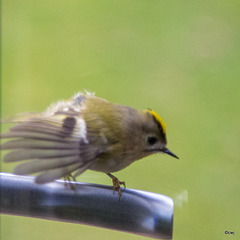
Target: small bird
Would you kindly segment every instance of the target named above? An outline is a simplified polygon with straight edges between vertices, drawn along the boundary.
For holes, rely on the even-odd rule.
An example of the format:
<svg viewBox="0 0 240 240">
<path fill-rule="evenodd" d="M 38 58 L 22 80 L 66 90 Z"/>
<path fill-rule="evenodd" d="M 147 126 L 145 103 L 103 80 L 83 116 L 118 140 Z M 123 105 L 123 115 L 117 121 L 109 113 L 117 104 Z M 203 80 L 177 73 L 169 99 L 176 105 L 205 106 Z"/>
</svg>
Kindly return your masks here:
<svg viewBox="0 0 240 240">
<path fill-rule="evenodd" d="M 60 178 L 73 179 L 88 169 L 105 173 L 112 178 L 114 191 L 118 191 L 119 200 L 121 196 L 121 185 L 125 187 L 125 182 L 119 180 L 114 176 L 111 173 L 124 169 L 137 160 L 155 153 L 165 153 L 177 158 L 179 158 L 166 147 L 167 142 L 166 137 L 166 125 L 162 119 L 157 113 L 150 109 L 141 111 L 128 106 L 118 104 L 114 104 L 104 99 L 95 96 L 93 93 L 86 92 L 77 94 L 67 101 L 60 101 L 48 107 L 46 111 L 41 113 L 33 113 L 23 114 L 3 122 L 17 123 L 9 131 L 0 135 L 1 139 L 11 139 L 0 145 L 0 150 L 12 150 L 4 156 L 4 162 L 15 162 L 27 160 L 14 168 L 14 173 L 20 175 L 25 175 L 38 173 L 35 179 L 36 183 L 41 184 L 50 182 Z"/>
</svg>

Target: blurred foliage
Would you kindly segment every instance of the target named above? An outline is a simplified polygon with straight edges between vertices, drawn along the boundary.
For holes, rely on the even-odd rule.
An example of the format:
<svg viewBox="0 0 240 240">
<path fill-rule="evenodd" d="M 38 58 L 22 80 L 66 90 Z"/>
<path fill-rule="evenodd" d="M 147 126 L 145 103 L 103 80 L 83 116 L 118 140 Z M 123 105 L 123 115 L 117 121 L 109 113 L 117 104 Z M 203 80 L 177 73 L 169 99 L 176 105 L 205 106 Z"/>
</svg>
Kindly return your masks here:
<svg viewBox="0 0 240 240">
<path fill-rule="evenodd" d="M 225 230 L 239 232 L 240 216 L 240 170 L 239 152 L 240 138 L 240 116 L 239 112 L 240 94 L 239 68 L 240 44 L 239 15 L 240 2 L 236 0 L 225 1 L 221 0 L 205 1 L 159 1 L 135 0 L 129 1 L 87 0 L 56 1 L 2 0 L 2 50 L 1 110 L 3 119 L 21 112 L 42 111 L 52 102 L 69 97 L 75 93 L 84 90 L 95 91 L 97 95 L 114 102 L 128 105 L 141 109 L 149 107 L 158 112 L 168 124 L 168 147 L 181 158 L 178 161 L 168 156 L 158 155 L 149 157 L 116 174 L 121 179 L 125 180 L 128 187 L 164 194 L 172 197 L 175 203 L 174 228 L 174 239 L 182 240 L 225 239 Z M 1 216 L 0 238 L 4 240 L 33 239 L 97 239 L 144 239 L 138 236 L 86 226 L 27 218 L 10 216 Z M 112 184 L 104 174 L 88 171 L 79 177 L 79 181 L 94 182 L 104 184 Z M 11 172 L 15 164 L 2 164 L 2 171 Z"/>
</svg>

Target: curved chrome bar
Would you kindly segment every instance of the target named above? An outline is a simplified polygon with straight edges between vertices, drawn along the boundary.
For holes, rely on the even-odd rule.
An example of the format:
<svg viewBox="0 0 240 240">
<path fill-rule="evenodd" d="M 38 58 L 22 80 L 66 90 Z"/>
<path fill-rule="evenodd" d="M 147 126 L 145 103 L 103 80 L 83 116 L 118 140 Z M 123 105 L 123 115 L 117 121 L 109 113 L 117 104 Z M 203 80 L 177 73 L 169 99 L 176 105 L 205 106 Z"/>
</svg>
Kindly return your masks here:
<svg viewBox="0 0 240 240">
<path fill-rule="evenodd" d="M 4 173 L 0 173 L 0 213 L 61 221 L 78 223 L 112 229 L 131 233 L 158 239 L 172 239 L 173 223 L 173 203 L 172 199 L 166 196 L 148 192 L 130 189 L 126 189 L 122 194 L 121 201 L 119 201 L 118 194 L 113 194 L 112 187 L 101 185 L 76 182 L 72 182 L 75 189 L 73 190 L 68 186 L 64 186 L 64 181 L 59 180 L 48 184 L 40 185 L 34 183 L 34 177 L 26 176 L 20 176 Z"/>
</svg>

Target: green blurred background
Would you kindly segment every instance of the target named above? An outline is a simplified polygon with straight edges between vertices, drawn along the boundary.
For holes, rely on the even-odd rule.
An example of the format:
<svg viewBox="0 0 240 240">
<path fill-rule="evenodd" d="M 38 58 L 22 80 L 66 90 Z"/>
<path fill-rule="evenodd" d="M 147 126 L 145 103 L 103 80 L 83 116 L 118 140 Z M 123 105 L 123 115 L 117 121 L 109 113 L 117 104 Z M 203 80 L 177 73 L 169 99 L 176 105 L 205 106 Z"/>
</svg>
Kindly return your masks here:
<svg viewBox="0 0 240 240">
<path fill-rule="evenodd" d="M 2 54 L 1 109 L 3 118 L 13 116 L 19 112 L 42 111 L 51 103 L 60 99 L 67 99 L 75 93 L 84 89 L 96 92 L 96 94 L 113 102 L 129 105 L 139 109 L 152 108 L 161 115 L 167 124 L 168 145 L 171 150 L 180 157 L 179 161 L 165 155 L 152 156 L 135 163 L 128 168 L 115 175 L 126 182 L 128 187 L 164 194 L 173 198 L 175 204 L 174 223 L 174 240 L 223 239 L 239 239 L 240 213 L 240 110 L 240 2 L 236 0 L 193 1 L 189 0 L 179 1 L 134 0 L 130 1 L 98 0 L 43 1 L 21 0 L 2 0 Z M 83 239 L 118 239 L 133 240 L 146 238 L 124 233 L 81 225 L 2 215 L 1 222 L 0 236 L 2 240 Z M 88 171 L 78 178 L 79 181 L 111 185 L 110 179 L 103 174 Z M 2 171 L 11 172 L 15 164 L 2 164 Z M 227 230 L 236 232 L 234 236 L 228 236 L 223 233 Z M 2 130 L 8 130 L 5 125 Z"/>
</svg>

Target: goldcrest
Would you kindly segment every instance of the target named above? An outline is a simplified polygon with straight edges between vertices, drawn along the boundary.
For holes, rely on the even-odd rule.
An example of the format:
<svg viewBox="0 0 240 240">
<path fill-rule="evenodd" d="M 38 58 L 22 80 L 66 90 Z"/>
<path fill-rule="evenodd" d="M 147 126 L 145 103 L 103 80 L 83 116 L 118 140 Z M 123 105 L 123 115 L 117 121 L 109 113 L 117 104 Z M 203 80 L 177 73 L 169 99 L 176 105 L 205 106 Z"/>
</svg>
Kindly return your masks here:
<svg viewBox="0 0 240 240">
<path fill-rule="evenodd" d="M 7 132 L 2 134 L 0 138 L 9 139 L 11 140 L 1 144 L 1 150 L 12 150 L 4 156 L 4 162 L 15 162 L 27 160 L 19 165 L 14 169 L 14 174 L 25 175 L 38 173 L 35 179 L 36 183 L 47 183 L 63 177 L 69 178 L 70 175 L 74 178 L 87 170 L 92 170 L 106 173 L 112 178 L 114 190 L 118 190 L 120 198 L 121 194 L 120 184 L 125 185 L 125 183 L 120 181 L 111 174 L 127 167 L 137 160 L 155 153 L 165 153 L 176 158 L 179 158 L 166 147 L 167 142 L 166 137 L 166 125 L 162 119 L 157 113 L 150 109 L 141 111 L 124 105 L 115 104 L 86 92 L 76 94 L 71 100 L 65 101 L 60 101 L 48 107 L 46 111 L 42 113 L 30 114 L 24 114 L 12 119 L 6 121 L 18 123 Z"/>
</svg>

